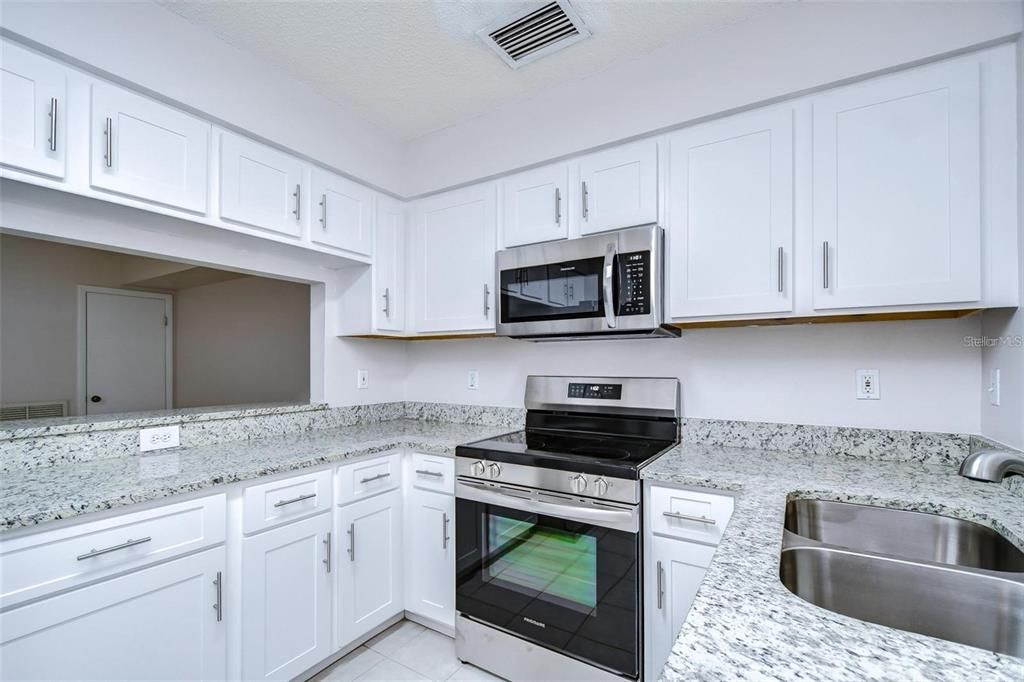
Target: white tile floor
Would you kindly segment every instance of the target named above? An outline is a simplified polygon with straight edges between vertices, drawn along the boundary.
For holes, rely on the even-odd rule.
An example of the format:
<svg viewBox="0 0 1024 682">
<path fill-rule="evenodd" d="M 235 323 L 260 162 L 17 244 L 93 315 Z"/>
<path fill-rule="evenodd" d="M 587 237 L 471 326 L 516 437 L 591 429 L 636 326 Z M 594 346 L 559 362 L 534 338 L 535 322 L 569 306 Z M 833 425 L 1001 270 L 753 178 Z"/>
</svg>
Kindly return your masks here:
<svg viewBox="0 0 1024 682">
<path fill-rule="evenodd" d="M 410 621 L 402 621 L 367 642 L 312 679 L 316 682 L 381 681 L 428 680 L 439 681 L 452 680 L 486 682 L 501 681 L 498 677 L 469 665 L 463 665 L 456 656 L 453 639 Z"/>
</svg>

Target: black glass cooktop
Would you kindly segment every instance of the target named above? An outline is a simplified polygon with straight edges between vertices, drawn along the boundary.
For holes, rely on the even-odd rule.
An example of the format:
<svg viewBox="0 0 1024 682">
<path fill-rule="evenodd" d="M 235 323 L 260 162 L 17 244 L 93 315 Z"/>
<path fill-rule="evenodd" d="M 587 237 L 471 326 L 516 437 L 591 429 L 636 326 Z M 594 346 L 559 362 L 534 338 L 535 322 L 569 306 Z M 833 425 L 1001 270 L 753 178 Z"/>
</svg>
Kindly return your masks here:
<svg viewBox="0 0 1024 682">
<path fill-rule="evenodd" d="M 458 455 L 494 461 L 537 466 L 561 470 L 637 479 L 642 467 L 676 444 L 675 441 L 659 440 L 613 435 L 586 434 L 535 430 L 524 430 L 495 437 L 458 447 Z"/>
</svg>

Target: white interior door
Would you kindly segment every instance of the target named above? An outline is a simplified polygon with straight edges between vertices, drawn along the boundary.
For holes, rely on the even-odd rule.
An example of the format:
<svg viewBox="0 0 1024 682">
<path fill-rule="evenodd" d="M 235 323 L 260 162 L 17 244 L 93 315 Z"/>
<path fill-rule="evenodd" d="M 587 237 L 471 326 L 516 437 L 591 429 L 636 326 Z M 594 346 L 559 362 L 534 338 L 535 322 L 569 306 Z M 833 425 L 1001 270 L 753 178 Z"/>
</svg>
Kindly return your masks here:
<svg viewBox="0 0 1024 682">
<path fill-rule="evenodd" d="M 61 178 L 65 175 L 66 121 L 65 110 L 67 103 L 66 90 L 67 72 L 62 65 L 8 41 L 0 41 L 0 163 L 15 168 Z"/>
<path fill-rule="evenodd" d="M 171 408 L 171 299 L 169 295 L 124 290 L 81 287 L 80 292 L 80 310 L 82 329 L 80 344 L 81 379 L 79 400 L 84 414 L 100 414 Z"/>
</svg>

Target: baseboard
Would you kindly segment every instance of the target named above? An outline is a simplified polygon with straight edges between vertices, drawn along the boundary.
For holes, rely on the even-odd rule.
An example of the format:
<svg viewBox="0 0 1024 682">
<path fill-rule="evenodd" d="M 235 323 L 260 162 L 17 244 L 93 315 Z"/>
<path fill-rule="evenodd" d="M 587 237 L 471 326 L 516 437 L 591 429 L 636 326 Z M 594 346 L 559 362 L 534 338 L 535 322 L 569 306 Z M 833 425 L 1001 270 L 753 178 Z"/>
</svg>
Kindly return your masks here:
<svg viewBox="0 0 1024 682">
<path fill-rule="evenodd" d="M 430 618 L 406 611 L 405 616 L 406 619 L 416 623 L 450 637 L 455 637 L 455 631 L 454 626 L 450 626 Z"/>
</svg>

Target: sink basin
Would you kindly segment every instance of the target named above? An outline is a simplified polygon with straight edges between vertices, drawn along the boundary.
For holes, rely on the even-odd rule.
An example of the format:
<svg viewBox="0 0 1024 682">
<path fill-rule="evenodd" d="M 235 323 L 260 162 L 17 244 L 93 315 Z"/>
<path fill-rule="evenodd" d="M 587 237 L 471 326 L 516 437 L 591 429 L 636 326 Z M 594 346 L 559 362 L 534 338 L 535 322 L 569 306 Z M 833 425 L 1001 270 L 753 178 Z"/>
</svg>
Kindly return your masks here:
<svg viewBox="0 0 1024 682">
<path fill-rule="evenodd" d="M 937 515 L 818 500 L 794 500 L 787 504 L 780 577 L 789 591 L 817 606 L 857 619 L 1024 658 L 1024 554 L 998 533 L 978 524 Z"/>
</svg>

